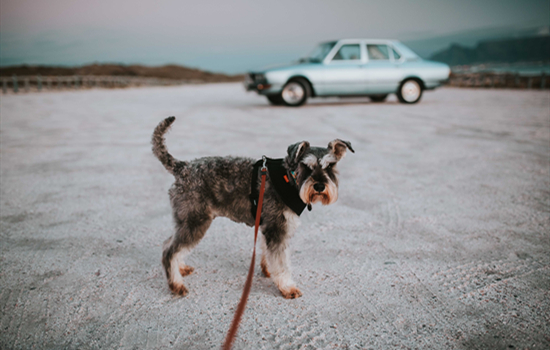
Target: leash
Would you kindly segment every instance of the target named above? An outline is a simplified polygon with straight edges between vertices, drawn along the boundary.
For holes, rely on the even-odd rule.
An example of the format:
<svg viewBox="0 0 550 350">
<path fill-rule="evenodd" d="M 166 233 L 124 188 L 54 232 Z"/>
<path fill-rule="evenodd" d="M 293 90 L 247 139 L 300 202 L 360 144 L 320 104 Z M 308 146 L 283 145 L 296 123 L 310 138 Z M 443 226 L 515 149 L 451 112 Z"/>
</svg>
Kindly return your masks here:
<svg viewBox="0 0 550 350">
<path fill-rule="evenodd" d="M 241 298 L 235 313 L 234 317 L 222 348 L 224 350 L 230 350 L 233 344 L 243 315 L 250 292 L 253 278 L 253 274 L 255 265 L 256 245 L 257 238 L 261 215 L 267 170 L 266 164 L 267 158 L 263 155 L 263 164 L 261 170 L 261 182 L 256 215 L 253 253 L 249 270 Z"/>
</svg>

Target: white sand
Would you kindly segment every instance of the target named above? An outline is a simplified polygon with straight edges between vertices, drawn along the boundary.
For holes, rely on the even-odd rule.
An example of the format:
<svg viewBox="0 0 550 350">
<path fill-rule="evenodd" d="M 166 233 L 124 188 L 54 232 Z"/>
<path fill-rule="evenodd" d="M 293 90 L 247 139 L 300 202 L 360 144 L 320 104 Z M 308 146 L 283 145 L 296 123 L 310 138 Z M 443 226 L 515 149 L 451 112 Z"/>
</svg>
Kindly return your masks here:
<svg viewBox="0 0 550 350">
<path fill-rule="evenodd" d="M 426 93 L 419 105 L 399 105 L 394 97 L 384 104 L 369 103 L 367 99 L 315 101 L 301 108 L 270 107 L 264 98 L 245 92 L 239 83 L 213 85 L 1 95 L 0 349 L 57 348 L 216 349 L 222 344 L 243 286 L 251 252 L 253 229 L 218 218 L 187 261 L 197 272 L 185 279 L 191 294 L 182 299 L 170 295 L 160 263 L 162 241 L 171 234 L 172 224 L 167 191 L 173 180 L 150 151 L 150 134 L 161 119 L 174 114 L 177 119 L 168 137 L 168 147 L 174 156 L 185 159 L 208 155 L 284 156 L 288 145 L 303 139 L 322 147 L 335 138 L 350 140 L 356 151 L 340 163 L 340 199 L 330 207 L 317 206 L 302 215 L 302 224 L 291 243 L 294 276 L 304 295 L 296 300 L 284 300 L 272 282 L 257 272 L 235 349 L 365 349 L 410 348 L 427 349 L 548 348 L 550 344 L 550 124 L 549 93 L 537 91 L 443 89 Z"/>
</svg>

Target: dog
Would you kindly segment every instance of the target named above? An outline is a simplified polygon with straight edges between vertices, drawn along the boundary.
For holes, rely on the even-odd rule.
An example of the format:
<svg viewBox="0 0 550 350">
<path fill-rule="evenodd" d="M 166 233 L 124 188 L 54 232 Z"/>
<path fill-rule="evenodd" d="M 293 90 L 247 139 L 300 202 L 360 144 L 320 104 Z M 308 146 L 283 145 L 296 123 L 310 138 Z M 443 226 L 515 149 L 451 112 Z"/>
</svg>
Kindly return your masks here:
<svg viewBox="0 0 550 350">
<path fill-rule="evenodd" d="M 175 183 L 171 186 L 169 193 L 175 225 L 175 234 L 164 242 L 162 261 L 170 289 L 174 294 L 184 296 L 188 294 L 182 278 L 195 270 L 184 263 L 184 258 L 202 239 L 214 219 L 221 216 L 253 227 L 255 223 L 255 198 L 250 195 L 258 192 L 260 175 L 257 171 L 259 165 L 253 159 L 240 157 L 206 157 L 188 161 L 176 160 L 166 149 L 164 136 L 176 117 L 168 117 L 157 125 L 152 136 L 153 153 L 175 178 Z M 303 295 L 291 277 L 288 243 L 298 224 L 298 216 L 306 205 L 311 210 L 311 203 L 320 202 L 324 205 L 333 204 L 338 198 L 338 172 L 335 165 L 346 155 L 347 150 L 354 152 L 350 142 L 335 138 L 326 148 L 310 146 L 309 142 L 303 141 L 288 146 L 286 158 L 278 160 L 269 160 L 261 220 L 260 244 L 262 249 L 261 268 L 263 275 L 271 278 L 285 299 L 293 299 Z M 283 189 L 276 183 L 283 183 Z"/>
</svg>

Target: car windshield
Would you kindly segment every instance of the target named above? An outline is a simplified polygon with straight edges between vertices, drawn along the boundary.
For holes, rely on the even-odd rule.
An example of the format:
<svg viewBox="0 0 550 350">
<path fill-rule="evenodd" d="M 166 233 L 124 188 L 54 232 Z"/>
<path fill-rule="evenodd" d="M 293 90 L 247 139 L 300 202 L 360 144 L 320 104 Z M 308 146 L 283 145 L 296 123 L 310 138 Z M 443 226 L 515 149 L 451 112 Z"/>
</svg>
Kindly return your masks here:
<svg viewBox="0 0 550 350">
<path fill-rule="evenodd" d="M 317 62 L 322 62 L 323 60 L 331 50 L 337 42 L 326 42 L 328 43 L 323 43 L 318 45 L 304 60 L 303 58 L 304 61 Z"/>
</svg>

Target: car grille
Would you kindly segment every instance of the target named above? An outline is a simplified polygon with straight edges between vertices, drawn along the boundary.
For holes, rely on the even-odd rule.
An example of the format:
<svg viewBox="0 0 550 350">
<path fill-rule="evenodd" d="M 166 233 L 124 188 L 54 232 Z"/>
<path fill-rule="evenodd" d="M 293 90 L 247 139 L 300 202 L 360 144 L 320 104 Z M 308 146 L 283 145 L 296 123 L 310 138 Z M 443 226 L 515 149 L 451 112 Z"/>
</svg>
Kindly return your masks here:
<svg viewBox="0 0 550 350">
<path fill-rule="evenodd" d="M 265 81 L 265 77 L 263 74 L 255 73 L 248 73 L 246 78 L 248 78 L 245 80 L 249 80 L 251 82 L 261 82 Z"/>
</svg>

